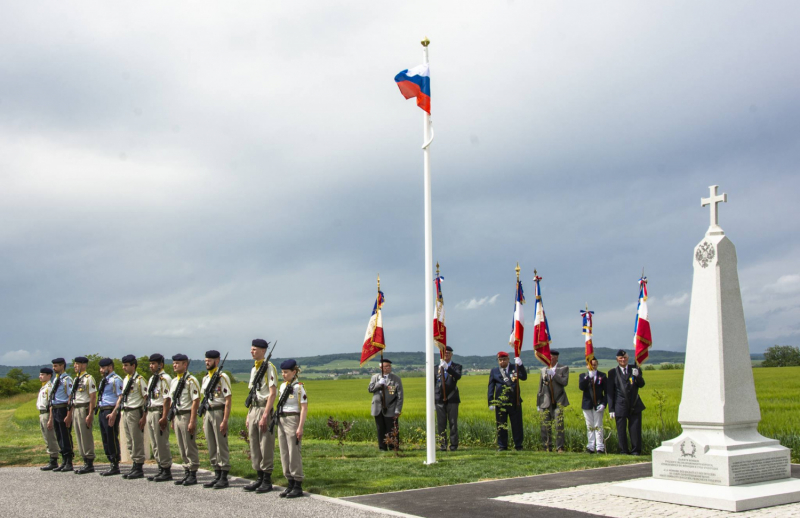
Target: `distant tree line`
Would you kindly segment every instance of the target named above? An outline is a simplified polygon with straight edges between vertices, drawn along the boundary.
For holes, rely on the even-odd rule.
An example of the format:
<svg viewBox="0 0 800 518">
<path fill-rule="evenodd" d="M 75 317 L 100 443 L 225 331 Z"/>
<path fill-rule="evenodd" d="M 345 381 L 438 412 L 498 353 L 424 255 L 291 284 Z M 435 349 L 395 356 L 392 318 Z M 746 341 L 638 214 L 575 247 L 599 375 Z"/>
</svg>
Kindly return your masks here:
<svg viewBox="0 0 800 518">
<path fill-rule="evenodd" d="M 783 345 L 785 346 L 776 345 L 767 349 L 764 354 L 764 360 L 761 365 L 764 367 L 777 367 L 800 366 L 800 348 L 796 346 Z"/>
</svg>

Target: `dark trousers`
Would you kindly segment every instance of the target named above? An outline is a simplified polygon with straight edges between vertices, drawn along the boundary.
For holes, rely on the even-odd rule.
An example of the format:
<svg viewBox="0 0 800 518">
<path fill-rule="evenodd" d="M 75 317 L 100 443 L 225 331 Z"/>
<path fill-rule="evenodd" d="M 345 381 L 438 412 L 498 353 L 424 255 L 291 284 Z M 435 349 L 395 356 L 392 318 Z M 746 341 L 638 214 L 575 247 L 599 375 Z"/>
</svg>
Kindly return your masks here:
<svg viewBox="0 0 800 518">
<path fill-rule="evenodd" d="M 449 424 L 449 441 L 451 450 L 456 450 L 458 446 L 458 403 L 436 403 L 437 427 L 437 432 L 440 442 L 440 447 L 444 450 L 447 446 L 447 429 Z"/>
<path fill-rule="evenodd" d="M 390 432 L 395 425 L 395 416 L 390 417 L 379 415 L 375 417 L 374 415 L 377 429 L 378 443 L 380 450 L 387 451 L 388 447 L 386 443 L 386 434 Z M 399 417 L 397 420 L 397 425 L 399 428 Z M 397 438 L 399 443 L 399 430 Z"/>
<path fill-rule="evenodd" d="M 66 427 L 65 420 L 68 412 L 66 407 L 62 408 L 52 408 L 54 425 L 53 425 L 56 437 L 59 447 L 61 455 L 65 457 L 73 457 L 72 427 Z"/>
<path fill-rule="evenodd" d="M 556 449 L 560 450 L 564 449 L 565 438 L 564 423 L 563 408 L 554 405 L 549 408 L 545 408 L 541 410 L 542 423 L 541 426 L 541 440 L 544 447 L 548 452 L 553 450 L 552 438 L 553 434 L 553 425 L 556 429 Z"/>
<path fill-rule="evenodd" d="M 624 417 L 616 417 L 617 434 L 620 453 L 625 454 L 629 453 L 636 454 L 641 454 L 641 424 L 642 414 L 640 412 Z M 630 443 L 631 447 L 628 451 L 628 443 L 627 436 L 629 432 L 630 438 Z"/>
<path fill-rule="evenodd" d="M 102 440 L 105 454 L 110 462 L 120 462 L 119 425 L 119 415 L 112 427 L 108 423 L 108 417 L 112 412 L 112 410 L 103 410 L 99 412 L 99 421 Z"/>
<path fill-rule="evenodd" d="M 521 406 L 497 406 L 495 410 L 497 427 L 497 443 L 499 448 L 503 449 L 507 449 L 508 445 L 508 432 L 506 424 L 509 419 L 514 443 L 516 450 L 522 450 L 523 446 L 523 428 L 522 411 Z"/>
</svg>

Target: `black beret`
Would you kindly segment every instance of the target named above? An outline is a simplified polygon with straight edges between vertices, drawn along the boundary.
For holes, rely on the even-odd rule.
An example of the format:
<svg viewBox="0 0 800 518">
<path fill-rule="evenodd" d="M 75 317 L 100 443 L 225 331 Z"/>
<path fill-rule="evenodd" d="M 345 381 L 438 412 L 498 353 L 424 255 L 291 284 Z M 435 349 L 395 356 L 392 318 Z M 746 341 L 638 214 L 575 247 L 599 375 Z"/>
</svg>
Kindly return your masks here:
<svg viewBox="0 0 800 518">
<path fill-rule="evenodd" d="M 99 361 L 99 365 L 100 367 L 104 367 L 108 366 L 113 365 L 113 360 L 112 360 L 109 358 L 104 358 Z"/>
<path fill-rule="evenodd" d="M 388 359 L 382 359 L 380 363 L 383 363 L 392 364 L 392 361 Z"/>
<path fill-rule="evenodd" d="M 164 361 L 164 357 L 163 355 L 158 353 L 153 353 L 155 354 L 150 355 L 149 360 L 151 362 L 156 362 L 163 363 Z"/>
<path fill-rule="evenodd" d="M 172 356 L 172 360 L 175 361 L 188 361 L 188 356 L 184 354 L 180 354 L 180 353 Z"/>
<path fill-rule="evenodd" d="M 89 361 L 88 358 L 81 356 L 79 356 L 74 358 L 74 363 L 88 364 Z"/>
<path fill-rule="evenodd" d="M 627 353 L 622 349 L 621 349 L 617 351 L 616 356 L 618 357 L 625 356 Z"/>
<path fill-rule="evenodd" d="M 449 346 L 446 346 L 445 350 L 451 352 L 453 352 L 453 348 Z"/>
<path fill-rule="evenodd" d="M 66 364 L 65 359 L 63 358 L 56 358 L 50 361 L 53 364 Z"/>
<path fill-rule="evenodd" d="M 53 374 L 53 370 L 51 368 L 47 367 L 44 367 L 40 369 L 40 373 L 45 374 L 51 375 Z"/>
<path fill-rule="evenodd" d="M 211 359 L 215 359 L 220 358 L 220 354 L 218 351 L 214 350 L 210 350 L 205 352 L 205 358 Z"/>
<path fill-rule="evenodd" d="M 293 359 L 290 359 L 283 361 L 279 367 L 283 370 L 292 370 L 297 366 L 297 362 Z"/>
<path fill-rule="evenodd" d="M 267 341 L 263 340 L 264 339 L 257 338 L 252 341 L 252 346 L 254 346 L 260 348 L 267 349 L 269 345 Z"/>
<path fill-rule="evenodd" d="M 121 360 L 124 365 L 124 363 L 133 364 L 138 364 L 137 358 L 134 355 L 130 354 L 129 355 L 125 355 Z"/>
<path fill-rule="evenodd" d="M 551 356 L 560 356 L 559 351 L 555 350 L 551 350 L 550 352 Z"/>
</svg>

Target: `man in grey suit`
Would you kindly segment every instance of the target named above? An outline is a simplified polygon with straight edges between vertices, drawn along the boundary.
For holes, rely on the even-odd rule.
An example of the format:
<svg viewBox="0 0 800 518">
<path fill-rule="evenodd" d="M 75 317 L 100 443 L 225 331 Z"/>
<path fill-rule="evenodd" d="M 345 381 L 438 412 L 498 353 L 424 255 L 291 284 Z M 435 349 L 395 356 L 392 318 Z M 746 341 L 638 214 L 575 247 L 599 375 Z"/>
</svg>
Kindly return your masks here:
<svg viewBox="0 0 800 518">
<path fill-rule="evenodd" d="M 373 375 L 368 386 L 369 392 L 373 394 L 371 409 L 371 415 L 375 417 L 379 449 L 387 452 L 386 436 L 395 426 L 399 428 L 399 418 L 402 412 L 403 398 L 403 389 L 400 377 L 392 373 L 392 362 L 384 358 L 381 362 L 381 373 Z M 399 431 L 397 437 L 399 443 Z"/>
<path fill-rule="evenodd" d="M 539 390 L 537 396 L 537 408 L 540 412 L 542 417 L 541 434 L 541 440 L 547 451 L 552 451 L 552 429 L 554 420 L 557 431 L 556 448 L 559 453 L 564 453 L 564 425 L 563 408 L 568 407 L 569 403 L 565 389 L 569 381 L 569 367 L 558 365 L 559 352 L 554 350 L 551 353 L 551 367 L 542 367 L 541 372 Z"/>
</svg>

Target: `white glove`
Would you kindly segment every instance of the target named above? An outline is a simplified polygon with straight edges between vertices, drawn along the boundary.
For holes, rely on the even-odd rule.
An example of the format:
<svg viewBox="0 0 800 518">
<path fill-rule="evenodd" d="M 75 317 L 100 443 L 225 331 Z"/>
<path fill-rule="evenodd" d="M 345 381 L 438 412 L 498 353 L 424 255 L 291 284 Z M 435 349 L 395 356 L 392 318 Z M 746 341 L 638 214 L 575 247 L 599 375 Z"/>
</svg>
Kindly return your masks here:
<svg viewBox="0 0 800 518">
<path fill-rule="evenodd" d="M 555 375 L 555 369 L 553 368 L 549 369 L 547 371 L 551 377 Z"/>
<path fill-rule="evenodd" d="M 597 407 L 597 411 L 603 412 L 605 408 L 605 405 L 602 404 Z"/>
<path fill-rule="evenodd" d="M 491 410 L 495 410 L 495 406 L 494 405 L 490 405 L 489 408 Z"/>
<path fill-rule="evenodd" d="M 540 412 L 541 410 L 539 406 L 536 407 L 537 412 Z"/>
<path fill-rule="evenodd" d="M 399 415 L 400 413 L 399 409 L 398 411 L 397 409 L 395 412 L 395 415 Z"/>
<path fill-rule="evenodd" d="M 381 377 L 380 379 L 379 377 L 378 384 L 381 385 L 385 385 L 386 383 L 386 379 Z"/>
<path fill-rule="evenodd" d="M 637 368 L 633 368 L 632 370 L 632 374 L 634 377 L 639 375 L 639 369 Z"/>
<path fill-rule="evenodd" d="M 521 357 L 515 357 L 515 364 L 518 366 L 522 366 L 522 362 Z"/>
<path fill-rule="evenodd" d="M 609 412 L 610 418 L 615 419 L 615 412 Z"/>
<path fill-rule="evenodd" d="M 441 359 L 440 362 L 439 368 L 442 369 L 446 370 L 447 369 L 447 365 L 444 359 Z"/>
</svg>

